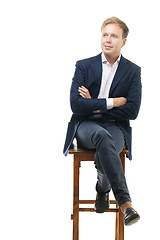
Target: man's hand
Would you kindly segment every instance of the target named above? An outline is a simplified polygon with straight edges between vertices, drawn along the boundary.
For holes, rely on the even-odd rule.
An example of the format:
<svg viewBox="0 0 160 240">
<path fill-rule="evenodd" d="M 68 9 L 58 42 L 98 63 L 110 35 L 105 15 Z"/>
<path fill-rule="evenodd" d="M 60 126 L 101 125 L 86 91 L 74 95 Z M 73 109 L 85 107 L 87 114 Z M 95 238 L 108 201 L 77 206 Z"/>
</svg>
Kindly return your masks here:
<svg viewBox="0 0 160 240">
<path fill-rule="evenodd" d="M 83 98 L 90 98 L 91 100 L 91 96 L 88 90 L 88 89 L 83 86 L 81 86 L 81 88 L 80 86 L 78 90 L 80 94 Z"/>
<path fill-rule="evenodd" d="M 114 107 L 119 107 L 125 105 L 127 101 L 127 99 L 123 97 L 119 97 L 121 98 L 113 98 Z"/>
</svg>

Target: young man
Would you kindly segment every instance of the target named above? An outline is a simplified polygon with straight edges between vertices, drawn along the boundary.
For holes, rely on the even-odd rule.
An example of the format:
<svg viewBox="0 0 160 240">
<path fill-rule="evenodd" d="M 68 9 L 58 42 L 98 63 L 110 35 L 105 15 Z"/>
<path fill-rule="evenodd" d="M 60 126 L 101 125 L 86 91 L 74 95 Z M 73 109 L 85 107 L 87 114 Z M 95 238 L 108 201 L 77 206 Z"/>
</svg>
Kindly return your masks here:
<svg viewBox="0 0 160 240">
<path fill-rule="evenodd" d="M 131 146 L 131 130 L 129 120 L 135 120 L 139 111 L 141 99 L 141 71 L 140 67 L 126 59 L 121 54 L 121 49 L 125 46 L 127 37 L 129 30 L 126 24 L 115 16 L 104 21 L 102 28 L 102 32 L 101 43 L 102 53 L 92 58 L 81 60 L 76 63 L 76 68 L 72 83 L 70 95 L 71 108 L 73 112 L 71 120 L 68 126 L 67 136 L 64 148 L 64 154 L 66 155 L 75 135 L 78 143 L 82 147 L 96 150 L 95 157 L 95 163 L 97 170 L 97 182 L 96 186 L 97 194 L 95 205 L 95 212 L 100 213 L 105 212 L 109 207 L 109 193 L 112 188 L 115 197 L 124 215 L 124 221 L 125 225 L 131 225 L 140 219 L 139 214 L 133 209 L 130 196 L 123 171 L 119 154 L 123 149 L 125 145 L 129 151 L 128 157 L 132 159 Z"/>
</svg>

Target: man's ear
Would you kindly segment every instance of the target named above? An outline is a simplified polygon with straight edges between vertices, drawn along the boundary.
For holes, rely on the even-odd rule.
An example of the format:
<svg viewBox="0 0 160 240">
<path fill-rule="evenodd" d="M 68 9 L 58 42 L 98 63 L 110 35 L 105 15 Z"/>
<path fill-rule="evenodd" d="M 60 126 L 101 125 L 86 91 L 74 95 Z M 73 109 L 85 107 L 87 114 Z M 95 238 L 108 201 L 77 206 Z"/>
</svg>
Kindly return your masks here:
<svg viewBox="0 0 160 240">
<path fill-rule="evenodd" d="M 126 43 L 127 39 L 128 38 L 124 38 L 122 41 L 122 47 L 124 47 Z"/>
</svg>

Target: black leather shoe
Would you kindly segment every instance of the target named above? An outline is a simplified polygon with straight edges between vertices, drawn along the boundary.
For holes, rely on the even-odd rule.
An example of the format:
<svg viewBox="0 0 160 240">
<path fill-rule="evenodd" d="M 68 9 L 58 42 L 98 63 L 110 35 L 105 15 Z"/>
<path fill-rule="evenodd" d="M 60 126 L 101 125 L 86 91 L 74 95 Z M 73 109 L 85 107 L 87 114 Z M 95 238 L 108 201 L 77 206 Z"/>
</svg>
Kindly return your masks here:
<svg viewBox="0 0 160 240">
<path fill-rule="evenodd" d="M 109 194 L 103 193 L 97 193 L 95 204 L 94 208 L 97 213 L 104 213 L 105 211 L 109 209 Z"/>
<path fill-rule="evenodd" d="M 127 208 L 125 212 L 124 213 L 124 223 L 126 226 L 130 226 L 135 223 L 140 219 L 140 216 L 137 211 L 136 211 L 132 208 Z"/>
</svg>

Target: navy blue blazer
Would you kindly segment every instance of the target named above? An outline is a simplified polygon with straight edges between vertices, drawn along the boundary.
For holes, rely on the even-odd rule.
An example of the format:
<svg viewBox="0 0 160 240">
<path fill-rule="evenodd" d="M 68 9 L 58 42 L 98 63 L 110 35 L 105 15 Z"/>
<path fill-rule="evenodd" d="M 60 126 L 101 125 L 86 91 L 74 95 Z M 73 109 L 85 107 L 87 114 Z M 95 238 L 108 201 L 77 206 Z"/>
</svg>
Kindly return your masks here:
<svg viewBox="0 0 160 240">
<path fill-rule="evenodd" d="M 66 156 L 71 145 L 76 133 L 77 128 L 79 123 L 87 119 L 91 115 L 96 113 L 100 113 L 106 117 L 106 119 L 110 119 L 115 120 L 116 125 L 118 125 L 122 131 L 124 135 L 126 143 L 127 149 L 130 151 L 128 156 L 130 160 L 132 159 L 131 144 L 132 137 L 130 124 L 129 120 L 134 120 L 137 116 L 139 111 L 141 100 L 141 68 L 135 64 L 121 56 L 121 58 L 116 72 L 111 86 L 109 94 L 109 98 L 123 97 L 127 98 L 127 103 L 121 107 L 113 108 L 107 111 L 106 99 L 97 99 L 100 90 L 102 75 L 102 65 L 101 54 L 94 57 L 78 61 L 76 65 L 75 73 L 72 82 L 70 93 L 70 101 L 71 107 L 73 114 L 69 123 L 63 152 Z M 82 85 L 88 89 L 92 98 L 91 99 L 83 98 L 79 95 L 78 88 Z"/>
</svg>

